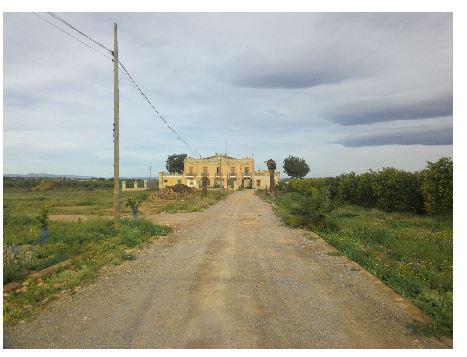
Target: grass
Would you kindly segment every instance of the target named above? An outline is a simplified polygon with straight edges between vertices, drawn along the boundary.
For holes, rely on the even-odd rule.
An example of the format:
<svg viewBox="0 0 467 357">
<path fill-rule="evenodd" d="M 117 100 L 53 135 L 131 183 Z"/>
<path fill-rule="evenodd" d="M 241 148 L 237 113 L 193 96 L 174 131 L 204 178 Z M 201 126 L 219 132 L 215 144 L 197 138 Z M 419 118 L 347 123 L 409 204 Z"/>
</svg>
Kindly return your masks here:
<svg viewBox="0 0 467 357">
<path fill-rule="evenodd" d="M 338 207 L 326 215 L 325 224 L 312 227 L 301 217 L 294 214 L 300 201 L 298 193 L 289 192 L 280 194 L 273 200 L 275 212 L 290 226 L 304 226 L 316 232 L 339 251 L 362 266 L 409 300 L 432 318 L 433 323 L 425 326 L 416 326 L 415 330 L 442 335 L 452 335 L 453 319 L 453 232 L 451 217 L 433 217 L 402 213 L 389 213 L 374 209 L 367 209 L 355 206 L 346 206 Z M 264 197 L 264 193 L 258 192 L 259 195 Z"/>
<path fill-rule="evenodd" d="M 124 219 L 118 226 L 107 220 L 97 219 L 93 221 L 79 223 L 69 222 L 54 222 L 50 227 L 50 236 L 45 244 L 25 245 L 13 256 L 4 251 L 4 282 L 13 281 L 23 282 L 23 288 L 8 294 L 4 295 L 4 323 L 14 322 L 29 316 L 52 299 L 60 291 L 72 289 L 93 280 L 101 267 L 106 264 L 119 264 L 124 261 L 136 259 L 131 249 L 137 246 L 150 241 L 157 236 L 165 235 L 170 231 L 169 227 L 156 225 L 146 220 L 141 220 L 132 221 Z M 64 269 L 43 279 L 27 278 L 27 272 L 40 269 L 71 258 L 78 257 L 70 268 Z"/>
<path fill-rule="evenodd" d="M 42 192 L 29 192 L 24 189 L 13 189 L 9 188 L 4 190 L 4 210 L 15 215 L 27 215 L 36 214 L 45 205 L 50 206 L 50 215 L 91 215 L 98 216 L 111 215 L 108 210 L 113 208 L 113 189 L 83 190 L 69 188 L 51 189 L 53 190 Z M 121 193 L 120 201 L 123 212 L 130 212 L 125 207 L 126 198 L 137 196 L 138 192 L 127 191 Z"/>
<path fill-rule="evenodd" d="M 49 205 L 49 215 L 76 215 L 93 216 L 90 218 L 108 217 L 112 216 L 113 198 L 113 189 L 91 190 L 63 189 L 55 189 L 44 192 L 29 192 L 24 189 L 4 189 L 4 245 L 9 246 L 13 245 L 34 244 L 37 240 L 39 232 L 39 227 L 35 219 L 43 205 Z M 144 216 L 144 212 L 156 213 L 165 212 L 169 213 L 184 212 L 193 212 L 201 210 L 228 196 L 228 191 L 208 191 L 208 196 L 203 198 L 199 192 L 184 200 L 149 200 L 144 203 L 139 215 Z M 70 222 L 50 221 L 51 239 L 55 235 L 59 235 L 68 230 L 86 230 L 88 226 L 92 227 L 94 223 L 77 225 Z M 121 192 L 121 212 L 129 215 L 130 209 L 125 206 L 127 198 L 138 196 L 138 192 Z"/>
<path fill-rule="evenodd" d="M 226 197 L 227 191 L 209 191 L 207 197 L 201 197 L 199 192 L 188 198 L 181 200 L 149 200 L 144 203 L 137 222 L 124 219 L 116 227 L 108 217 L 112 215 L 113 199 L 113 189 L 88 190 L 83 188 L 55 188 L 42 192 L 32 192 L 24 188 L 6 188 L 4 190 L 4 223 L 3 284 L 15 281 L 23 284 L 23 288 L 4 295 L 4 323 L 13 323 L 30 316 L 62 291 L 71 290 L 94 279 L 99 269 L 106 264 L 119 264 L 126 260 L 132 260 L 136 258 L 133 250 L 157 236 L 165 235 L 170 231 L 169 227 L 156 225 L 144 219 L 144 212 L 154 213 L 163 212 L 192 212 L 201 210 Z M 49 215 L 85 215 L 92 219 L 80 221 L 49 221 L 49 239 L 43 244 L 38 244 L 39 224 L 36 217 L 44 205 L 49 205 Z M 29 273 L 65 261 L 73 257 L 73 265 L 42 279 L 27 278 Z M 123 213 L 130 213 L 125 204 L 127 198 L 137 196 L 140 192 L 121 192 L 121 208 Z"/>
</svg>

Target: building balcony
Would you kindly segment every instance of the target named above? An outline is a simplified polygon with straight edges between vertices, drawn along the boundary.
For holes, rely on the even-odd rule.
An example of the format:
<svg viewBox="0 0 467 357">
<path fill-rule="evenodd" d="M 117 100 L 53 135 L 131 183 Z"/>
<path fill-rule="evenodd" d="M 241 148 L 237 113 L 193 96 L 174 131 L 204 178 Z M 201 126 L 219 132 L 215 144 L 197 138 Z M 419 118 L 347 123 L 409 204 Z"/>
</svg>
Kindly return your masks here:
<svg viewBox="0 0 467 357">
<path fill-rule="evenodd" d="M 205 172 L 202 172 L 201 175 L 201 177 L 209 177 L 209 173 Z"/>
<path fill-rule="evenodd" d="M 188 178 L 192 178 L 196 177 L 196 173 L 190 172 L 186 174 L 187 179 Z"/>
<path fill-rule="evenodd" d="M 235 172 L 231 172 L 227 175 L 230 177 L 237 177 L 237 173 Z"/>
<path fill-rule="evenodd" d="M 251 177 L 251 173 L 249 172 L 245 172 L 243 175 L 243 177 L 248 178 L 250 178 Z"/>
</svg>

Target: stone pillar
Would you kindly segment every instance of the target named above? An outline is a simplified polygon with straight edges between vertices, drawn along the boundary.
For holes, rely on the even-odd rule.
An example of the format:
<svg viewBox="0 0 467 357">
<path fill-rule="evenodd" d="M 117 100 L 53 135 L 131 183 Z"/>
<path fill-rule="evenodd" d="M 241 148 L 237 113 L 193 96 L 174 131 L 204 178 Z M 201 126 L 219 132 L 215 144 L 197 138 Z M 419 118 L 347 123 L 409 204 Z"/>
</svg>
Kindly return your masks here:
<svg viewBox="0 0 467 357">
<path fill-rule="evenodd" d="M 148 180 L 144 180 L 144 188 L 147 189 L 148 187 Z"/>
<path fill-rule="evenodd" d="M 270 176 L 270 189 L 269 193 L 272 195 L 276 194 L 275 193 L 275 178 L 274 180 L 275 175 L 275 171 L 273 170 L 269 170 Z"/>
<path fill-rule="evenodd" d="M 269 171 L 270 177 L 269 193 L 272 195 L 275 195 L 275 174 L 276 164 L 274 160 L 270 159 L 266 162 Z"/>
<path fill-rule="evenodd" d="M 126 181 L 122 181 L 122 191 L 126 191 Z"/>
<path fill-rule="evenodd" d="M 202 197 L 206 197 L 207 195 L 207 184 L 208 178 L 205 176 L 203 176 L 202 179 L 202 191 L 201 193 Z"/>
<path fill-rule="evenodd" d="M 163 188 L 164 184 L 164 174 L 163 172 L 159 172 L 159 180 L 158 184 L 159 188 Z"/>
<path fill-rule="evenodd" d="M 137 180 L 134 180 L 134 189 L 137 189 L 138 188 L 137 184 Z"/>
</svg>

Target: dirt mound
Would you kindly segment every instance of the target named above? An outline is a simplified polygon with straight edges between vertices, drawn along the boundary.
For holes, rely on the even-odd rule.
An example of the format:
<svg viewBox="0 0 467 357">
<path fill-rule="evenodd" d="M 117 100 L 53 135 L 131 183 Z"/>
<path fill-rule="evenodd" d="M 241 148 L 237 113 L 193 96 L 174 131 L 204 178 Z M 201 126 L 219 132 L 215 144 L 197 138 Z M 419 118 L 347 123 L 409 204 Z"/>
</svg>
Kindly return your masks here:
<svg viewBox="0 0 467 357">
<path fill-rule="evenodd" d="M 163 188 L 151 194 L 151 199 L 176 199 L 187 198 L 191 196 L 193 194 L 194 190 L 186 185 L 182 184 L 176 184 L 176 185 Z"/>
</svg>

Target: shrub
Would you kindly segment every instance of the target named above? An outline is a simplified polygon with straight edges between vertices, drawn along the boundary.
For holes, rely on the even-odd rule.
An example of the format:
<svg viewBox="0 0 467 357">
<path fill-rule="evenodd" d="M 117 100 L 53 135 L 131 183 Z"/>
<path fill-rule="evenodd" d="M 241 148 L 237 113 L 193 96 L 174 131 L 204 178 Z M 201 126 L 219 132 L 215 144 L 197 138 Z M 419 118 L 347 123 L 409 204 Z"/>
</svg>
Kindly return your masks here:
<svg viewBox="0 0 467 357">
<path fill-rule="evenodd" d="M 353 200 L 355 204 L 360 205 L 366 207 L 375 207 L 377 198 L 376 197 L 374 189 L 374 180 L 376 175 L 373 171 L 369 171 L 371 172 L 364 173 L 355 177 L 355 190 Z"/>
<path fill-rule="evenodd" d="M 424 199 L 424 207 L 427 213 L 431 215 L 448 215 L 452 214 L 453 206 L 453 162 L 451 158 L 444 157 L 434 163 L 432 162 L 428 162 L 427 168 L 421 172 L 421 189 Z"/>
<path fill-rule="evenodd" d="M 140 206 L 148 197 L 149 196 L 145 193 L 137 195 L 135 198 L 128 197 L 126 203 L 126 207 L 130 207 L 133 219 L 136 220 L 138 214 L 138 210 Z"/>
<path fill-rule="evenodd" d="M 120 238 L 122 243 L 129 247 L 134 247 L 137 245 L 141 244 L 143 240 L 141 233 L 137 228 L 133 228 L 128 226 L 122 226 L 120 230 L 119 235 Z"/>
<path fill-rule="evenodd" d="M 288 188 L 288 184 L 285 182 L 281 180 L 276 184 L 276 191 L 279 192 L 286 192 Z"/>
<path fill-rule="evenodd" d="M 398 211 L 421 212 L 423 208 L 423 197 L 420 188 L 420 179 L 418 173 L 412 173 L 392 168 L 384 168 L 384 169 L 375 173 L 372 186 L 376 197 L 376 207 L 386 211 Z"/>
<path fill-rule="evenodd" d="M 48 191 L 54 188 L 54 182 L 48 181 L 42 181 L 40 184 L 32 188 L 31 191 L 36 191 L 43 192 Z"/>
</svg>

